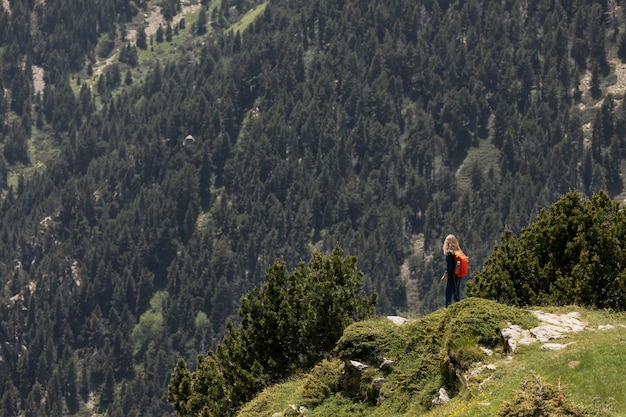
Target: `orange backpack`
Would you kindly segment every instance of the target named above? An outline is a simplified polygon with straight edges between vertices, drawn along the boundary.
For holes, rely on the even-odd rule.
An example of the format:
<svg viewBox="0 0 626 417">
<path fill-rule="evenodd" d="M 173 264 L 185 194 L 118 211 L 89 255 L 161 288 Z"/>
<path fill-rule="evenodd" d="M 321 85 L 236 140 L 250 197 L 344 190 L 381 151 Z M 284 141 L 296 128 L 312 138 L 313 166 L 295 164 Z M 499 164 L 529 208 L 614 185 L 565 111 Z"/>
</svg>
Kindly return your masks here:
<svg viewBox="0 0 626 417">
<path fill-rule="evenodd" d="M 467 276 L 469 271 L 469 261 L 468 257 L 464 254 L 462 250 L 459 249 L 455 254 L 455 268 L 454 275 L 459 278 Z"/>
</svg>

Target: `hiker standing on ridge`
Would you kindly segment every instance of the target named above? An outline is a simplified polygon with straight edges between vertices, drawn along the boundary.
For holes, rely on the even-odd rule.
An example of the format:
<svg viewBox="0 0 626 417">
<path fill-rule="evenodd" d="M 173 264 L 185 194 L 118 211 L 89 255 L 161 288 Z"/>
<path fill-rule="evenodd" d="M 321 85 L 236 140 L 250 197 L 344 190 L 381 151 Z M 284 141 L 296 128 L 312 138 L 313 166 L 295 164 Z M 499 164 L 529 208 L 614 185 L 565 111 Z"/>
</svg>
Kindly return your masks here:
<svg viewBox="0 0 626 417">
<path fill-rule="evenodd" d="M 447 307 L 454 302 L 460 301 L 460 284 L 462 277 L 466 276 L 468 272 L 468 262 L 467 258 L 460 248 L 458 240 L 453 234 L 449 234 L 445 239 L 443 245 L 443 252 L 446 258 L 446 271 L 441 278 L 441 282 L 447 279 L 445 298 L 445 305 Z"/>
</svg>

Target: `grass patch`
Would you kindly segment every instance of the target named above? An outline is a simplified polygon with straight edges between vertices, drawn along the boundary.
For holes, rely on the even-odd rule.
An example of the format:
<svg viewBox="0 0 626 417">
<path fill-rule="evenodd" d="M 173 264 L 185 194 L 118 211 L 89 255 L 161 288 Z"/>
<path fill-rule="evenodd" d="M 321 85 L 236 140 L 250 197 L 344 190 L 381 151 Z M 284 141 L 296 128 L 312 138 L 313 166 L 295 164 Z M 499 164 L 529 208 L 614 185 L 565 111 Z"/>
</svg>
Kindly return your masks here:
<svg viewBox="0 0 626 417">
<path fill-rule="evenodd" d="M 570 343 L 566 349 L 554 351 L 542 350 L 539 343 L 519 347 L 510 359 L 501 355 L 490 359 L 498 368 L 489 375 L 484 375 L 480 385 L 472 385 L 451 402 L 430 411 L 424 416 L 467 416 L 486 417 L 511 414 L 498 414 L 513 409 L 522 415 L 573 415 L 622 416 L 626 411 L 626 400 L 621 394 L 626 387 L 620 370 L 626 356 L 626 338 L 623 327 L 625 315 L 606 312 L 581 310 L 573 306 L 561 308 L 542 309 L 557 314 L 565 314 L 571 311 L 581 311 L 581 321 L 586 323 L 587 330 L 573 334 L 558 343 Z M 549 414 L 533 414 L 524 408 L 530 399 L 537 400 L 537 384 L 544 385 L 544 395 L 551 391 L 559 406 Z M 616 328 L 607 330 L 598 330 L 598 325 L 612 323 Z M 517 405 L 516 410 L 511 404 Z"/>
<path fill-rule="evenodd" d="M 471 166 L 478 165 L 482 170 L 483 177 L 487 178 L 489 170 L 493 168 L 493 172 L 496 180 L 500 178 L 500 151 L 491 141 L 491 139 L 480 139 L 478 147 L 471 147 L 468 151 L 467 155 L 457 173 L 458 187 L 464 190 L 469 189 L 470 185 L 470 180 Z"/>
<path fill-rule="evenodd" d="M 229 27 L 225 32 L 237 33 L 238 32 L 242 33 L 264 12 L 267 5 L 267 1 L 263 3 L 258 5 L 253 8 L 245 13 L 240 20 Z"/>
<path fill-rule="evenodd" d="M 540 323 L 527 311 L 476 298 L 469 298 L 399 326 L 381 318 L 357 323 L 347 328 L 336 349 L 336 359 L 321 362 L 307 375 L 267 389 L 243 409 L 239 416 L 297 415 L 300 406 L 307 407 L 306 416 L 348 415 L 353 416 L 453 416 L 482 417 L 524 415 L 547 416 L 588 415 L 611 417 L 626 415 L 626 399 L 623 395 L 626 385 L 620 371 L 626 355 L 626 314 L 607 311 L 586 310 L 573 306 L 541 309 L 558 315 L 578 311 L 586 329 L 557 342 L 570 344 L 565 350 L 543 350 L 540 343 L 519 346 L 510 357 L 502 347 L 499 331 L 508 321 L 529 329 Z M 370 367 L 361 372 L 359 381 L 346 390 L 343 362 L 346 358 L 368 361 Z M 447 379 L 461 368 L 467 376 L 464 384 L 451 387 Z M 433 405 L 432 400 L 444 386 L 452 398 L 443 405 Z M 380 368 L 380 358 L 392 359 L 396 362 L 390 368 Z M 374 389 L 375 380 L 385 378 L 380 393 Z M 491 346 L 493 351 L 489 356 L 479 346 Z M 607 324 L 614 328 L 602 328 Z"/>
<path fill-rule="evenodd" d="M 285 417 L 290 411 L 296 411 L 292 406 L 301 402 L 300 387 L 302 379 L 298 378 L 274 386 L 262 392 L 253 400 L 244 406 L 237 415 L 240 417 L 271 417 L 276 413 L 282 413 Z"/>
<path fill-rule="evenodd" d="M 626 339 L 623 328 L 616 328 L 612 330 L 594 331 L 591 337 L 577 337 L 568 349 L 537 358 L 542 373 L 548 379 L 559 383 L 569 395 L 570 399 L 575 403 L 589 405 L 596 415 L 623 415 L 626 410 L 626 398 L 623 394 L 624 390 L 623 364 L 626 357 Z"/>
<path fill-rule="evenodd" d="M 18 164 L 11 166 L 7 178 L 7 186 L 17 189 L 20 175 L 27 179 L 36 173 L 45 171 L 47 162 L 59 155 L 61 151 L 60 146 L 48 135 L 38 130 L 33 125 L 33 132 L 28 141 L 28 153 L 30 161 L 28 165 Z"/>
</svg>

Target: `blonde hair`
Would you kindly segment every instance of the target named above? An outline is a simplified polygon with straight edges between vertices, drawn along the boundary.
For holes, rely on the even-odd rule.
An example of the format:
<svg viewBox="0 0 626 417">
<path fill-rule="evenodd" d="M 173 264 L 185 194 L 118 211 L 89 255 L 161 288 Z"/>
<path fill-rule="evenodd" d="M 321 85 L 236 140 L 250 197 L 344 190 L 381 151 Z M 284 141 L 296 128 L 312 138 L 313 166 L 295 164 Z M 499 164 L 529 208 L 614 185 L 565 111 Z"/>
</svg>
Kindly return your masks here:
<svg viewBox="0 0 626 417">
<path fill-rule="evenodd" d="M 443 245 L 443 251 L 444 255 L 450 252 L 452 253 L 456 253 L 457 251 L 461 250 L 459 243 L 457 239 L 453 234 L 449 234 L 445 239 Z"/>
</svg>

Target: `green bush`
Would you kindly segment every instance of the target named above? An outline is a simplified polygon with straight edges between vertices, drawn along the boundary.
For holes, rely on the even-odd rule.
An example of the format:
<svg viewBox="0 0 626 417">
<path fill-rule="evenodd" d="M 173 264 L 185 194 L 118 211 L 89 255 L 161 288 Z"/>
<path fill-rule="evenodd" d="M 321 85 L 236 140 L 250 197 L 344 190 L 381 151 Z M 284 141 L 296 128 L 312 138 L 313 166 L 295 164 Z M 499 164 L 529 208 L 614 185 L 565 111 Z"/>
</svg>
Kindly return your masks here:
<svg viewBox="0 0 626 417">
<path fill-rule="evenodd" d="M 467 288 L 467 295 L 487 298 L 518 306 L 575 304 L 590 307 L 626 310 L 626 253 L 622 249 L 622 242 L 626 240 L 626 216 L 619 203 L 612 200 L 606 192 L 597 193 L 584 201 L 578 193 L 569 192 L 547 209 L 542 210 L 533 224 L 523 230 L 519 239 L 509 230 L 505 230 L 499 243 L 485 262 L 482 270 L 475 273 Z"/>
<path fill-rule="evenodd" d="M 389 354 L 402 348 L 398 346 L 394 346 L 401 338 L 398 333 L 404 331 L 401 326 L 397 326 L 388 320 L 384 319 L 374 321 L 358 322 L 351 325 L 344 330 L 343 334 L 337 343 L 334 350 L 335 355 L 342 359 L 347 359 L 358 360 L 366 363 L 371 366 L 378 367 Z"/>
<path fill-rule="evenodd" d="M 342 375 L 342 369 L 343 363 L 339 360 L 332 361 L 324 360 L 314 367 L 305 377 L 302 387 L 302 395 L 305 400 L 305 405 L 312 406 L 320 403 L 331 394 L 339 391 Z"/>
<path fill-rule="evenodd" d="M 341 248 L 337 247 L 327 257 L 318 252 L 314 253 L 309 263 L 301 262 L 295 270 L 288 272 L 285 261 L 278 261 L 268 268 L 263 286 L 254 289 L 242 298 L 239 310 L 240 323 L 237 327 L 231 322 L 227 323 L 228 332 L 215 353 L 208 351 L 214 366 L 191 373 L 191 377 L 201 380 L 216 381 L 200 393 L 193 384 L 189 393 L 176 385 L 185 375 L 186 369 L 177 369 L 172 376 L 170 388 L 181 407 L 180 415 L 184 415 L 185 396 L 202 395 L 205 402 L 229 406 L 220 415 L 233 415 L 240 406 L 251 399 L 266 386 L 282 381 L 287 377 L 313 368 L 316 364 L 330 353 L 346 327 L 355 321 L 372 317 L 377 295 L 359 296 L 362 274 L 356 267 L 356 257 L 344 256 Z M 308 395 L 313 402 L 327 395 L 332 384 L 328 386 L 329 378 L 323 378 L 318 381 L 311 380 Z"/>
<path fill-rule="evenodd" d="M 466 336 L 448 345 L 448 355 L 454 363 L 458 365 L 463 371 L 467 371 L 472 364 L 484 360 L 486 354 L 479 348 L 477 338 L 470 336 Z"/>
<path fill-rule="evenodd" d="M 537 319 L 527 312 L 517 309 L 489 300 L 478 298 L 468 298 L 447 308 L 445 320 L 448 328 L 448 346 L 454 346 L 469 338 L 478 345 L 494 348 L 502 344 L 502 336 L 500 331 L 509 322 L 518 324 L 525 328 L 531 328 L 538 324 Z"/>
</svg>

